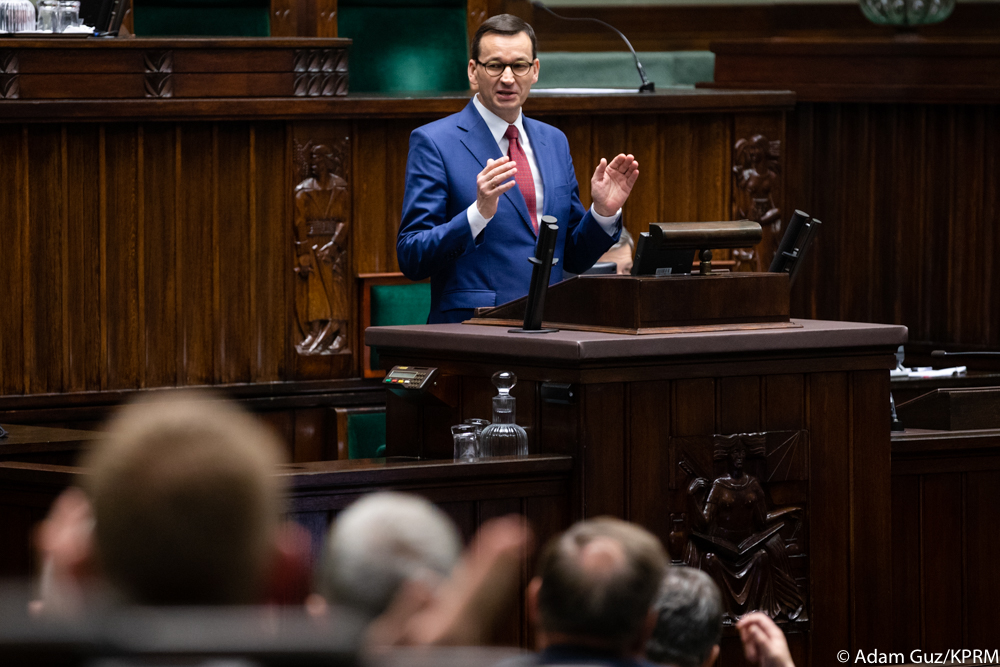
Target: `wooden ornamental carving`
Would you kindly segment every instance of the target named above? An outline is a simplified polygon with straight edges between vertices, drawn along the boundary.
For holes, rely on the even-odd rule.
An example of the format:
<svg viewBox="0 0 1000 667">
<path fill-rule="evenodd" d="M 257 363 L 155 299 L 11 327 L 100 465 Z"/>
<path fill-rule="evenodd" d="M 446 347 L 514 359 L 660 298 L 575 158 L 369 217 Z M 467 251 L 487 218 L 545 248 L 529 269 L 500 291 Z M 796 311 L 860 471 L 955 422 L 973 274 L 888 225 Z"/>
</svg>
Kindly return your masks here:
<svg viewBox="0 0 1000 667">
<path fill-rule="evenodd" d="M 732 220 L 748 219 L 760 223 L 764 233 L 763 238 L 756 248 L 733 250 L 733 258 L 737 261 L 736 270 L 761 272 L 767 271 L 780 239 L 781 225 L 781 213 L 772 200 L 772 193 L 777 187 L 781 171 L 780 162 L 780 141 L 769 141 L 765 135 L 757 134 L 748 139 L 742 138 L 734 145 L 733 175 L 734 180 Z"/>
<path fill-rule="evenodd" d="M 143 61 L 145 73 L 144 83 L 145 87 L 145 97 L 150 98 L 169 98 L 173 96 L 173 54 L 169 51 L 163 52 L 147 52 L 143 54 Z"/>
<path fill-rule="evenodd" d="M 294 85 L 294 95 L 298 97 L 318 97 L 346 95 L 348 90 L 347 49 L 309 49 L 295 51 L 293 70 L 295 74 Z"/>
<path fill-rule="evenodd" d="M 0 99 L 17 99 L 19 96 L 19 82 L 18 75 L 19 61 L 17 51 L 0 51 Z"/>
<path fill-rule="evenodd" d="M 299 181 L 294 190 L 294 238 L 296 286 L 295 301 L 298 336 L 296 351 L 302 355 L 349 354 L 347 325 L 350 306 L 348 276 L 350 265 L 348 254 L 349 239 L 350 201 L 345 169 L 349 159 L 349 139 L 345 138 L 328 145 L 309 141 L 303 145 L 296 142 L 295 158 Z"/>
<path fill-rule="evenodd" d="M 722 592 L 725 606 L 724 622 L 729 625 L 751 611 L 762 611 L 778 622 L 793 623 L 808 621 L 806 594 L 808 581 L 806 520 L 808 497 L 808 433 L 804 430 L 673 439 L 677 465 L 672 502 L 668 542 L 674 562 L 704 570 L 713 577 Z"/>
</svg>

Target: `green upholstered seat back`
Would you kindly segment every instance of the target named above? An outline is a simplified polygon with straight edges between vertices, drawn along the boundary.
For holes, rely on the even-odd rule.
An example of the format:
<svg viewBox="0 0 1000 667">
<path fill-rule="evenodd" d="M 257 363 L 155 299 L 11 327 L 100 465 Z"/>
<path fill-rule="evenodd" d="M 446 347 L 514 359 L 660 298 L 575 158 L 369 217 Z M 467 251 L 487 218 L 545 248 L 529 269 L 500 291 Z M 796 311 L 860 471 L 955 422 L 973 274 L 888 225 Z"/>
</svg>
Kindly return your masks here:
<svg viewBox="0 0 1000 667">
<path fill-rule="evenodd" d="M 135 33 L 140 36 L 230 36 L 265 37 L 270 35 L 269 23 L 270 3 L 265 0 L 134 0 L 133 9 Z"/>
<path fill-rule="evenodd" d="M 412 283 L 397 285 L 372 285 L 371 290 L 371 326 L 388 326 L 426 323 L 430 312 L 430 283 Z M 371 352 L 370 369 L 375 370 L 379 369 L 378 352 L 374 347 Z"/>
<path fill-rule="evenodd" d="M 348 452 L 349 459 L 370 458 L 379 458 L 384 456 L 386 437 L 386 416 L 384 412 L 351 414 L 348 418 L 347 430 Z"/>
<path fill-rule="evenodd" d="M 450 91 L 468 90 L 467 64 L 468 60 L 466 0 L 341 0 L 338 4 L 338 35 L 354 40 L 350 50 L 350 91 L 355 92 Z"/>
</svg>

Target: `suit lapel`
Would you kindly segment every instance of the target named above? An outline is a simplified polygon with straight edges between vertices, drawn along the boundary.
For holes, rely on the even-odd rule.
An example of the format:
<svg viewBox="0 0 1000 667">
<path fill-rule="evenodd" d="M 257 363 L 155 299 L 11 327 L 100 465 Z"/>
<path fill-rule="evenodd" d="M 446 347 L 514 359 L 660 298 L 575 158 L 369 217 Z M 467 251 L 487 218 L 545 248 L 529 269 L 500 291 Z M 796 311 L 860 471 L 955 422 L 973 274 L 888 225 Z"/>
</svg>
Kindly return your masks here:
<svg viewBox="0 0 1000 667">
<path fill-rule="evenodd" d="M 488 127 L 471 100 L 459 116 L 457 126 L 466 132 L 461 140 L 463 144 L 473 155 L 479 163 L 481 168 L 485 168 L 488 159 L 498 159 L 503 156 Z M 503 195 L 519 214 L 523 222 L 534 236 L 534 229 L 531 223 L 526 204 L 523 197 L 518 189 L 514 188 L 508 191 Z M 531 142 L 535 141 L 533 132 L 530 137 Z M 538 154 L 536 150 L 536 161 Z"/>
</svg>

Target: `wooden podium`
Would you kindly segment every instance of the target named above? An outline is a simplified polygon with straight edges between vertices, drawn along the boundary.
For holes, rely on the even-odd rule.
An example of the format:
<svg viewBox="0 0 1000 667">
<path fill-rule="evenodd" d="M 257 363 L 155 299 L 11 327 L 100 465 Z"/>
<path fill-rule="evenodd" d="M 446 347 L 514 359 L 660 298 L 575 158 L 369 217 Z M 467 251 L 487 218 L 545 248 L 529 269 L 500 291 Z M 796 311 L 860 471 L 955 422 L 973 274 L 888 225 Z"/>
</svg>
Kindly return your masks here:
<svg viewBox="0 0 1000 667">
<path fill-rule="evenodd" d="M 770 612 L 788 633 L 796 664 L 830 664 L 839 650 L 889 645 L 892 629 L 889 578 L 890 462 L 889 373 L 895 348 L 906 340 L 905 327 L 792 319 L 786 327 L 639 335 L 563 330 L 552 334 L 516 335 L 505 327 L 464 324 L 369 328 L 366 343 L 378 347 L 383 365 L 436 366 L 440 375 L 438 398 L 424 403 L 389 394 L 387 401 L 388 455 L 451 458 L 450 426 L 470 417 L 490 418 L 494 389 L 489 379 L 496 370 L 511 370 L 518 376 L 516 421 L 527 429 L 531 454 L 569 454 L 573 460 L 567 515 L 572 519 L 608 514 L 637 522 L 659 535 L 675 562 L 710 569 L 722 586 L 731 617 L 746 611 L 734 598 L 733 589 L 750 585 L 750 607 L 770 601 Z M 740 664 L 738 638 L 730 627 L 723 642 L 723 664 Z M 705 498 L 711 488 L 735 501 L 706 512 Z M 738 504 L 753 503 L 768 519 L 749 520 Z"/>
</svg>

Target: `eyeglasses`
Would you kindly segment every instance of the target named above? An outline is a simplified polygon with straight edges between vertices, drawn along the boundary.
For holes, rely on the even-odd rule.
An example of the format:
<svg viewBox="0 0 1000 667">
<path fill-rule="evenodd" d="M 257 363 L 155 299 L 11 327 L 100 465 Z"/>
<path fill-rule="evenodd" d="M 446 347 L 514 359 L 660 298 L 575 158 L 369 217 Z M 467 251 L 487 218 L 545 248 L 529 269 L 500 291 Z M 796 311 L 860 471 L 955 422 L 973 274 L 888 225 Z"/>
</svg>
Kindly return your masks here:
<svg viewBox="0 0 1000 667">
<path fill-rule="evenodd" d="M 533 64 L 526 61 L 517 61 L 513 63 L 504 63 L 497 61 L 492 61 L 484 63 L 477 60 L 476 62 L 485 69 L 490 76 L 495 77 L 501 76 L 508 66 L 514 75 L 519 77 L 524 76 L 531 70 Z"/>
</svg>

